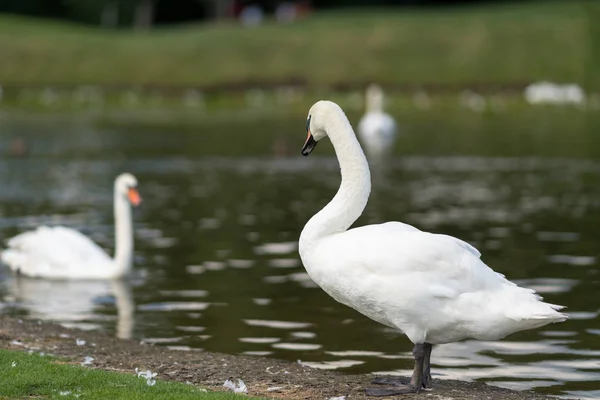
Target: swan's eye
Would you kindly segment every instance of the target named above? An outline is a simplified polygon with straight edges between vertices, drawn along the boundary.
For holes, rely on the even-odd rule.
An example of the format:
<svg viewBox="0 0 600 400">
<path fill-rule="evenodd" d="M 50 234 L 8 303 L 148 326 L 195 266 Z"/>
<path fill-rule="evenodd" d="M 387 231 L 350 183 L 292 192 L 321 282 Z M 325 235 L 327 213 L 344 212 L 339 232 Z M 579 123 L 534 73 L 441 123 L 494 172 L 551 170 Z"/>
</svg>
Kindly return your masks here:
<svg viewBox="0 0 600 400">
<path fill-rule="evenodd" d="M 310 130 L 310 125 L 311 117 L 310 114 L 306 122 L 306 131 L 309 132 Z"/>
</svg>

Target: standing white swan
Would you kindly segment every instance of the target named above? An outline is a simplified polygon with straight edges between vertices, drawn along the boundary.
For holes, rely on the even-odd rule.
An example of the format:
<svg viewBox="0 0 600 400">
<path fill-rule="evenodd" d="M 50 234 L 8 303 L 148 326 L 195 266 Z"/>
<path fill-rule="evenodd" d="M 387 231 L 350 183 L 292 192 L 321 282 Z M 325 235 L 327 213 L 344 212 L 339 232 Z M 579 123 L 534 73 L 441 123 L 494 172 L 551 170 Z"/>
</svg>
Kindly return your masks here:
<svg viewBox="0 0 600 400">
<path fill-rule="evenodd" d="M 319 101 L 310 109 L 306 126 L 308 135 L 302 151 L 303 156 L 309 155 L 320 139 L 329 136 L 338 158 L 341 169 L 341 186 L 332 201 L 306 223 L 299 240 L 299 254 L 310 278 L 337 301 L 386 326 L 400 330 L 414 343 L 415 368 L 409 386 L 401 386 L 391 379 L 379 379 L 373 383 L 391 383 L 393 387 L 380 389 L 368 388 L 367 394 L 381 396 L 417 392 L 431 384 L 429 361 L 432 345 L 453 342 L 471 338 L 482 340 L 496 340 L 518 331 L 535 328 L 554 322 L 564 321 L 568 316 L 557 311 L 563 307 L 542 302 L 540 297 L 532 290 L 519 287 L 491 269 L 480 259 L 480 252 L 464 241 L 450 236 L 425 232 L 404 223 L 394 222 L 348 229 L 362 213 L 368 201 L 371 186 L 369 167 L 360 145 L 345 114 L 337 104 L 327 101 Z"/>
<path fill-rule="evenodd" d="M 107 253 L 90 239 L 79 232 L 70 228 L 60 226 L 54 227 L 41 226 L 35 230 L 19 234 L 8 241 L 8 248 L 1 253 L 1 260 L 14 271 L 32 277 L 63 279 L 102 279 L 119 278 L 127 274 L 131 270 L 133 254 L 133 236 L 131 212 L 131 204 L 137 207 L 141 200 L 137 190 L 137 181 L 135 177 L 127 172 L 116 177 L 114 185 L 115 247 L 115 259 L 110 258 Z"/>
<path fill-rule="evenodd" d="M 383 91 L 378 85 L 372 84 L 367 87 L 365 94 L 366 112 L 359 122 L 358 127 L 358 135 L 360 140 L 365 148 L 370 160 L 374 161 L 388 155 L 393 148 L 396 138 L 397 126 L 393 117 L 383 111 L 384 99 Z"/>
</svg>

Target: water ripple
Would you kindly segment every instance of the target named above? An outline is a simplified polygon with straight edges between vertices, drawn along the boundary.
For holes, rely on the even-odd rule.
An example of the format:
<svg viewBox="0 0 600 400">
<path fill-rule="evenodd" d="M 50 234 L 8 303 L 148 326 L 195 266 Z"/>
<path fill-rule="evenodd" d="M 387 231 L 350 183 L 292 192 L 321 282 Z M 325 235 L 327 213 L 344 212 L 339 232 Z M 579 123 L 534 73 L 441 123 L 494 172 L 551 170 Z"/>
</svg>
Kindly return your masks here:
<svg viewBox="0 0 600 400">
<path fill-rule="evenodd" d="M 289 350 L 302 351 L 313 350 L 317 350 L 319 349 L 323 346 L 319 344 L 299 343 L 292 343 L 282 342 L 280 343 L 276 343 L 272 345 L 273 348 Z"/>
<path fill-rule="evenodd" d="M 269 255 L 273 254 L 276 255 L 289 254 L 297 251 L 298 243 L 294 241 L 294 242 L 267 243 L 261 245 L 254 248 L 255 253 L 259 255 Z"/>
<path fill-rule="evenodd" d="M 157 303 L 143 304 L 138 306 L 138 310 L 143 311 L 167 311 L 190 310 L 195 310 L 202 311 L 207 309 L 212 303 L 198 302 L 165 302 L 163 303 Z"/>
<path fill-rule="evenodd" d="M 249 343 L 264 344 L 269 344 L 277 342 L 281 340 L 280 338 L 272 337 L 243 337 L 237 339 L 241 342 Z"/>
<path fill-rule="evenodd" d="M 273 320 L 244 319 L 243 321 L 248 325 L 253 326 L 259 326 L 272 328 L 279 329 L 298 329 L 307 328 L 313 325 L 312 323 L 302 322 L 283 321 Z"/>
<path fill-rule="evenodd" d="M 330 370 L 335 370 L 343 368 L 348 368 L 354 366 L 359 365 L 364 363 L 364 361 L 354 360 L 338 360 L 334 361 L 299 361 L 300 365 L 306 366 L 317 369 Z"/>
</svg>

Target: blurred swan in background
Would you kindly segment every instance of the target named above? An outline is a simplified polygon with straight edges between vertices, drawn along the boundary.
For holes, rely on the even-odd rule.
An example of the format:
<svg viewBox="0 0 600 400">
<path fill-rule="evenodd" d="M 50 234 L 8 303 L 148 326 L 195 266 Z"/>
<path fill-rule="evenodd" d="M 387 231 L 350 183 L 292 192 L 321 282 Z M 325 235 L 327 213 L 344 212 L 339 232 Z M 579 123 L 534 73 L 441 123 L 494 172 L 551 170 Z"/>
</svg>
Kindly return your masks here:
<svg viewBox="0 0 600 400">
<path fill-rule="evenodd" d="M 7 279 L 6 288 L 12 299 L 29 312 L 29 317 L 57 323 L 69 328 L 90 329 L 98 328 L 97 320 L 105 318 L 97 312 L 99 307 L 106 303 L 106 298 L 114 296 L 117 313 L 116 334 L 118 338 L 128 339 L 132 337 L 134 326 L 134 303 L 130 283 L 126 280 L 110 280 L 106 281 L 96 280 L 49 280 L 37 279 L 21 276 Z"/>
<path fill-rule="evenodd" d="M 529 104 L 573 104 L 580 105 L 586 103 L 586 94 L 582 87 L 577 84 L 572 83 L 568 84 L 558 84 L 547 81 L 543 81 L 530 84 L 524 89 L 524 97 Z"/>
<path fill-rule="evenodd" d="M 129 273 L 131 269 L 133 256 L 133 235 L 131 211 L 131 205 L 137 206 L 141 201 L 137 188 L 137 181 L 135 177 L 127 172 L 117 177 L 114 184 L 115 249 L 115 258 L 111 258 L 104 250 L 83 234 L 73 229 L 61 226 L 53 227 L 42 226 L 35 230 L 20 234 L 7 241 L 8 248 L 1 253 L 2 262 L 18 273 L 32 277 L 64 279 L 106 279 L 119 278 Z"/>
<path fill-rule="evenodd" d="M 306 223 L 299 240 L 299 252 L 304 266 L 311 279 L 337 301 L 388 327 L 402 331 L 414 344 L 415 368 L 409 385 L 401 385 L 394 379 L 377 379 L 373 383 L 392 384 L 389 388 L 367 388 L 367 395 L 386 396 L 418 392 L 431 385 L 430 360 L 432 345 L 455 342 L 471 338 L 481 340 L 497 340 L 515 332 L 540 327 L 550 323 L 563 321 L 568 317 L 558 311 L 564 307 L 543 302 L 534 290 L 519 287 L 491 269 L 480 259 L 481 253 L 468 243 L 448 235 L 427 233 L 402 222 L 389 222 L 348 229 L 365 210 L 371 189 L 370 167 L 345 113 L 336 103 L 320 100 L 310 109 L 306 125 L 307 138 L 301 154 L 308 156 L 320 140 L 328 136 L 333 144 L 341 169 L 341 185 L 333 199 Z"/>
<path fill-rule="evenodd" d="M 397 126 L 395 120 L 388 114 L 384 112 L 384 93 L 380 86 L 372 84 L 367 87 L 365 95 L 366 112 L 359 122 L 358 127 L 358 135 L 360 140 L 363 145 L 370 160 L 376 161 L 388 155 L 393 149 L 397 134 Z"/>
</svg>

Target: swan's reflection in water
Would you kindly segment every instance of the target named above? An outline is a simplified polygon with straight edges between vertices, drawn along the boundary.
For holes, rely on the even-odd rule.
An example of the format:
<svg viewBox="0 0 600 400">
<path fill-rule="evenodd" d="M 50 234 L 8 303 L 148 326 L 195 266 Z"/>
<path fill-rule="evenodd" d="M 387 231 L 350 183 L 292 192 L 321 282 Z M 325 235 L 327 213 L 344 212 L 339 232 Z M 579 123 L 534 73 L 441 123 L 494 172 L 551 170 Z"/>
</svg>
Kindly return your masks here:
<svg viewBox="0 0 600 400">
<path fill-rule="evenodd" d="M 63 326 L 88 330 L 93 329 L 101 329 L 102 325 L 100 321 L 114 319 L 112 311 L 101 312 L 103 308 L 108 309 L 114 305 L 117 311 L 116 328 L 116 334 L 118 338 L 128 339 L 132 337 L 135 323 L 134 319 L 135 309 L 132 290 L 130 281 L 124 280 L 100 281 L 79 281 L 35 279 L 21 276 L 17 276 L 6 280 L 6 288 L 10 296 L 14 298 L 17 307 L 26 310 L 31 318 L 59 323 Z"/>
</svg>

